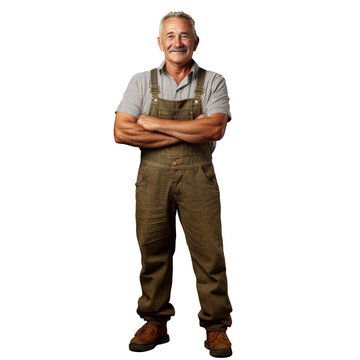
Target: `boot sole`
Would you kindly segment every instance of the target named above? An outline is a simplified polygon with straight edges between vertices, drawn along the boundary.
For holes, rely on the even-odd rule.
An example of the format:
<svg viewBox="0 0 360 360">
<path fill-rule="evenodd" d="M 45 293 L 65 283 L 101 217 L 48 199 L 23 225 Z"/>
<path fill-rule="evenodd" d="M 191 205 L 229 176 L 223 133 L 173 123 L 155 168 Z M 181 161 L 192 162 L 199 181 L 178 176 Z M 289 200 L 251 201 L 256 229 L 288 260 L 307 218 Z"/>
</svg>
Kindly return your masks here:
<svg viewBox="0 0 360 360">
<path fill-rule="evenodd" d="M 169 342 L 169 336 L 168 334 L 164 336 L 157 339 L 154 343 L 148 344 L 144 344 L 130 343 L 129 346 L 129 350 L 137 352 L 141 352 L 151 350 L 157 346 L 157 345 L 162 344 Z"/>
<path fill-rule="evenodd" d="M 204 343 L 205 348 L 211 351 L 210 352 L 210 355 L 214 357 L 220 357 L 218 358 L 224 357 L 228 357 L 232 355 L 232 350 L 231 348 L 227 349 L 217 349 L 211 350 L 210 349 L 210 346 L 207 340 L 205 340 Z"/>
</svg>

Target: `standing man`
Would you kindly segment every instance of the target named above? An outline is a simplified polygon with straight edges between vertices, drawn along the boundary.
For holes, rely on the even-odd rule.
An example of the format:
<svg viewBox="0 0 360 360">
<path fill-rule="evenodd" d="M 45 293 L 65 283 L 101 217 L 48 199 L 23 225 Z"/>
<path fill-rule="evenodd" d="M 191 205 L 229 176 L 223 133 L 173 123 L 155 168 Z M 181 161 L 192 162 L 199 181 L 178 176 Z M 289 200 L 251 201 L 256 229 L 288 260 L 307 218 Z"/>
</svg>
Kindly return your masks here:
<svg viewBox="0 0 360 360">
<path fill-rule="evenodd" d="M 232 308 L 228 295 L 225 263 L 221 228 L 220 195 L 211 157 L 217 141 L 223 137 L 227 123 L 231 118 L 225 79 L 219 74 L 201 69 L 191 57 L 199 43 L 194 20 L 184 12 L 171 12 L 164 16 L 160 23 L 158 43 L 166 58 L 159 67 L 133 76 L 116 111 L 114 135 L 115 142 L 140 147 L 141 159 L 136 182 L 136 231 L 141 254 L 142 267 L 140 275 L 142 295 L 139 299 L 137 312 L 146 322 L 135 334 L 129 345 L 131 351 L 146 351 L 169 341 L 166 324 L 175 313 L 173 305 L 169 302 L 172 282 L 172 268 L 176 234 L 176 211 L 179 216 L 191 256 L 201 308 L 199 315 L 200 325 L 206 329 L 205 347 L 210 350 L 210 356 L 225 357 L 232 355 L 231 344 L 225 332 L 232 322 L 230 315 Z"/>
</svg>

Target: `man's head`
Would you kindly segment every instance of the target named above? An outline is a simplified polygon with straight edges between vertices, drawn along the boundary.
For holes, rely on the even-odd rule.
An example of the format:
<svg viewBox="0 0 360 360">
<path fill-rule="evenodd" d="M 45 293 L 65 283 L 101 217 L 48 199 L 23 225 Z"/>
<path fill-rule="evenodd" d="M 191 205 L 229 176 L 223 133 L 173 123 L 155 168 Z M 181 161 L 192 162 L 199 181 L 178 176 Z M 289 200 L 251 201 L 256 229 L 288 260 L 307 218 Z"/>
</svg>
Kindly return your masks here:
<svg viewBox="0 0 360 360">
<path fill-rule="evenodd" d="M 183 12 L 170 12 L 162 18 L 160 24 L 158 42 L 160 49 L 164 52 L 166 61 L 168 61 L 177 65 L 186 65 L 192 58 L 192 54 L 196 49 L 199 43 L 199 39 L 196 33 L 194 20 L 187 14 Z"/>
</svg>

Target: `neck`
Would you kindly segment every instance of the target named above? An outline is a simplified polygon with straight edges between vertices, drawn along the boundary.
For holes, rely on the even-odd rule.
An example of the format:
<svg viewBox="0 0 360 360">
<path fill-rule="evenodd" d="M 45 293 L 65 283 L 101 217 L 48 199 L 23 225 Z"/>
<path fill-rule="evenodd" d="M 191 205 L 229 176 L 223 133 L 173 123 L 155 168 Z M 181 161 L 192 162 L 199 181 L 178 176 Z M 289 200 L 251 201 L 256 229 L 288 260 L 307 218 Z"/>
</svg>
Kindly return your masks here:
<svg viewBox="0 0 360 360">
<path fill-rule="evenodd" d="M 178 85 L 188 74 L 189 74 L 193 63 L 193 62 L 192 58 L 187 64 L 180 65 L 169 62 L 165 60 L 166 64 L 165 67 L 166 71 L 170 76 L 174 78 Z"/>
</svg>

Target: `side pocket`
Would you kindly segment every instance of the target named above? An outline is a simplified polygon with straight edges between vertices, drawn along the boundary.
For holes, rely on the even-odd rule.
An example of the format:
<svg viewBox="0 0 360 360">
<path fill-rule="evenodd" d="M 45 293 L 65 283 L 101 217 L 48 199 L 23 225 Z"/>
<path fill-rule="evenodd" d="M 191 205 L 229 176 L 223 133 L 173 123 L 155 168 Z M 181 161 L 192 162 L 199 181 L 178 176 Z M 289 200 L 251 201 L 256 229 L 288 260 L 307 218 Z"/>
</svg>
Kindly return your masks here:
<svg viewBox="0 0 360 360">
<path fill-rule="evenodd" d="M 138 186 L 145 180 L 148 175 L 149 171 L 149 165 L 146 163 L 140 163 L 138 171 L 137 179 L 135 183 L 136 186 Z"/>
<path fill-rule="evenodd" d="M 215 188 L 218 192 L 219 190 L 219 188 L 218 183 L 216 177 L 214 168 L 212 164 L 209 164 L 205 165 L 200 165 L 198 169 L 202 177 L 207 183 L 208 184 Z"/>
</svg>

